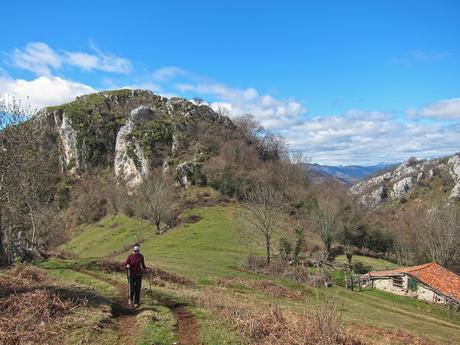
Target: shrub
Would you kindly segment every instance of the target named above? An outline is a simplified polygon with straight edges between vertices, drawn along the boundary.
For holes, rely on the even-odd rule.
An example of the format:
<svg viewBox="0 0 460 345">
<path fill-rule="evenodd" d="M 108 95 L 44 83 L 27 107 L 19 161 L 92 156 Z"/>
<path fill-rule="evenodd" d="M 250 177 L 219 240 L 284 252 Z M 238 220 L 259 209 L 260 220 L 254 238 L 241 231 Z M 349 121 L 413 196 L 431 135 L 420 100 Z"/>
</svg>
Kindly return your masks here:
<svg viewBox="0 0 460 345">
<path fill-rule="evenodd" d="M 292 251 L 292 247 L 290 243 L 287 239 L 283 237 L 283 238 L 280 239 L 279 246 L 279 253 L 281 257 L 282 260 L 286 262 L 289 260 Z"/>
<path fill-rule="evenodd" d="M 371 271 L 371 267 L 369 266 L 364 265 L 362 262 L 356 262 L 352 264 L 353 270 L 354 273 L 359 274 L 363 274 L 367 273 Z"/>
</svg>

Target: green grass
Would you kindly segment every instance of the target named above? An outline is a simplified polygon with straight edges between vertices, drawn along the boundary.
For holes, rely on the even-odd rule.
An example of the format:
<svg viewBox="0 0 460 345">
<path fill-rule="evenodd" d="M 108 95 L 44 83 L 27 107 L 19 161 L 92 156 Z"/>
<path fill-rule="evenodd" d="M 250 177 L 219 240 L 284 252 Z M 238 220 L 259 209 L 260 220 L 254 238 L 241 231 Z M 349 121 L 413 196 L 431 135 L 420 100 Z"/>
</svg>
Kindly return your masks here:
<svg viewBox="0 0 460 345">
<path fill-rule="evenodd" d="M 220 276 L 232 276 L 245 274 L 235 269 L 248 253 L 248 247 L 241 242 L 238 237 L 238 223 L 234 221 L 238 209 L 234 207 L 223 207 L 219 206 L 198 208 L 184 213 L 182 217 L 187 217 L 192 215 L 202 217 L 199 222 L 182 226 L 160 236 L 152 237 L 143 244 L 142 251 L 148 263 L 160 265 L 164 269 L 184 275 L 198 282 L 209 282 Z M 119 256 L 120 260 L 125 256 Z"/>
<path fill-rule="evenodd" d="M 214 284 L 216 277 L 237 277 L 243 279 L 272 279 L 283 286 L 301 291 L 308 297 L 306 303 L 281 298 L 277 299 L 261 292 L 244 289 L 243 293 L 250 295 L 256 300 L 285 306 L 301 311 L 305 308 L 313 308 L 324 300 L 326 295 L 332 295 L 342 307 L 343 319 L 347 325 L 362 324 L 392 330 L 405 330 L 443 342 L 460 338 L 460 322 L 457 316 L 449 315 L 442 306 L 434 306 L 411 298 L 398 296 L 376 290 L 352 291 L 336 286 L 331 289 L 318 289 L 318 299 L 314 289 L 287 279 L 275 278 L 247 273 L 238 268 L 239 264 L 249 254 L 249 246 L 239 237 L 238 207 L 234 205 L 225 206 L 199 207 L 185 212 L 181 217 L 185 218 L 194 215 L 201 219 L 196 223 L 182 225 L 161 235 L 154 234 L 151 227 L 140 221 L 123 216 L 109 217 L 94 225 L 83 227 L 69 243 L 62 247 L 84 258 L 93 257 L 112 256 L 120 261 L 129 254 L 129 246 L 139 238 L 144 238 L 141 248 L 148 265 L 158 265 L 163 269 L 189 277 L 198 283 L 198 290 L 204 285 Z M 207 344 L 225 344 L 224 339 L 232 339 L 227 344 L 238 344 L 238 338 L 223 324 L 202 310 L 194 308 L 194 313 L 198 316 L 202 327 L 202 335 Z M 360 262 L 376 270 L 396 267 L 388 261 L 359 256 L 353 256 L 353 262 Z M 71 259 L 64 263 L 52 260 L 41 266 L 50 269 L 60 269 L 79 264 Z M 156 292 L 179 299 L 182 292 L 155 287 Z M 337 282 L 343 281 L 343 275 L 336 272 L 334 277 Z M 340 263 L 345 261 L 345 257 L 340 256 L 335 260 Z M 85 259 L 79 263 L 89 266 L 90 260 Z M 169 327 L 166 321 L 165 330 Z"/>
<path fill-rule="evenodd" d="M 76 345 L 87 344 L 110 345 L 117 343 L 117 333 L 113 327 L 101 327 L 101 325 L 108 324 L 110 321 L 110 307 L 100 307 L 96 308 L 88 306 L 87 307 L 78 309 L 70 316 L 63 319 L 63 324 L 67 324 L 74 325 L 73 328 L 67 330 L 66 336 L 62 341 L 63 344 Z"/>
<path fill-rule="evenodd" d="M 147 312 L 141 313 L 140 319 L 142 318 L 141 322 L 143 325 L 142 338 L 138 344 L 143 345 L 149 345 L 153 344 L 158 345 L 170 345 L 174 343 L 176 339 L 174 329 L 176 321 L 174 316 L 168 308 L 162 306 L 156 305 L 154 312 Z"/>
<path fill-rule="evenodd" d="M 378 259 L 370 257 L 363 256 L 357 255 L 353 255 L 352 262 L 352 263 L 356 263 L 359 262 L 366 266 L 370 267 L 373 270 L 380 270 L 393 269 L 398 267 L 397 265 L 389 261 L 382 259 Z M 335 258 L 335 262 L 339 264 L 346 264 L 347 262 L 345 255 L 340 255 Z"/>
<path fill-rule="evenodd" d="M 121 215 L 116 216 L 111 216 L 107 217 L 95 224 L 81 227 L 74 237 L 67 243 L 59 248 L 62 250 L 82 257 L 95 257 L 112 256 L 125 251 L 136 242 L 141 242 L 147 238 L 154 236 L 154 227 L 136 219 Z"/>
<path fill-rule="evenodd" d="M 198 318 L 200 325 L 200 329 L 202 340 L 206 345 L 246 345 L 246 343 L 232 330 L 230 325 L 225 324 L 218 320 L 210 313 L 198 308 L 190 308 L 190 311 Z"/>
<path fill-rule="evenodd" d="M 113 286 L 109 284 L 93 278 L 83 273 L 77 272 L 70 269 L 48 269 L 47 271 L 49 275 L 65 283 L 73 283 L 90 288 L 92 290 L 104 296 L 109 297 L 116 295 L 117 291 Z"/>
</svg>

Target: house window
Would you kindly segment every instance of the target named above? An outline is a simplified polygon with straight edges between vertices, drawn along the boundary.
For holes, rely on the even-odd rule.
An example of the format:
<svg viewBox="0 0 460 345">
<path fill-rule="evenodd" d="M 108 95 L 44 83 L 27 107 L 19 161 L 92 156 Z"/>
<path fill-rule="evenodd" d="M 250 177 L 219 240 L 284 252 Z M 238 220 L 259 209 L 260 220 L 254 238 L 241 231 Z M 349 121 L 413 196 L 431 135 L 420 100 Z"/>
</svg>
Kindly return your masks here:
<svg viewBox="0 0 460 345">
<path fill-rule="evenodd" d="M 394 276 L 392 279 L 393 286 L 402 288 L 403 286 L 403 281 L 402 276 Z"/>
<path fill-rule="evenodd" d="M 408 278 L 408 289 L 412 291 L 416 291 L 417 289 L 417 280 L 412 278 Z"/>
</svg>

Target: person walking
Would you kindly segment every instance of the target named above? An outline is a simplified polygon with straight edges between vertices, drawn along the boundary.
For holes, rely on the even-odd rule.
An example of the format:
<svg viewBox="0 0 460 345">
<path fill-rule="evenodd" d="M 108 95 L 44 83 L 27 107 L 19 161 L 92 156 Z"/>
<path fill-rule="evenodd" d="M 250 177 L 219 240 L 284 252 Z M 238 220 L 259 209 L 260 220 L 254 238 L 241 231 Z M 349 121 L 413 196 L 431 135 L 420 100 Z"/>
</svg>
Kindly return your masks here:
<svg viewBox="0 0 460 345">
<path fill-rule="evenodd" d="M 142 280 L 142 275 L 143 271 L 147 270 L 144 259 L 144 257 L 140 252 L 140 245 L 136 243 L 133 247 L 133 251 L 128 257 L 125 262 L 125 266 L 127 270 L 129 287 L 129 305 L 133 304 L 136 309 L 140 303 L 140 296 Z"/>
</svg>

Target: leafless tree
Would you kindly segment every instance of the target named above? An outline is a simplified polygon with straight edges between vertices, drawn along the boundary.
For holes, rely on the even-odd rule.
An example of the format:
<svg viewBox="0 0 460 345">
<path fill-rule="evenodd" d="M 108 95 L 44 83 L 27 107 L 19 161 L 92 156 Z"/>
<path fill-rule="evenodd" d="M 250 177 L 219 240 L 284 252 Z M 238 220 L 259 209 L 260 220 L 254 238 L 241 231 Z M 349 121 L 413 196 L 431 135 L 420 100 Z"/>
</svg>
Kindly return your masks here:
<svg viewBox="0 0 460 345">
<path fill-rule="evenodd" d="M 194 99 L 193 97 L 193 101 L 196 103 L 194 104 L 201 105 L 205 103 L 205 100 L 204 99 L 199 97 L 195 97 Z"/>
<path fill-rule="evenodd" d="M 261 239 L 265 246 L 267 266 L 270 264 L 271 256 L 271 247 L 273 235 L 279 230 L 283 212 L 283 198 L 281 194 L 271 187 L 266 185 L 256 185 L 249 194 L 243 208 L 242 216 L 247 226 L 245 229 L 250 235 L 254 235 L 255 239 Z"/>
<path fill-rule="evenodd" d="M 424 218 L 421 228 L 420 239 L 427 250 L 432 259 L 444 267 L 448 267 L 455 262 L 460 255 L 460 220 L 459 211 L 452 205 L 445 205 L 440 207 L 428 210 Z"/>
<path fill-rule="evenodd" d="M 139 199 L 138 207 L 140 208 L 140 213 L 155 224 L 159 232 L 162 223 L 166 223 L 171 220 L 174 200 L 174 187 L 170 178 L 160 172 L 152 172 L 147 176 L 145 176 L 142 183 L 137 187 L 136 194 Z"/>
<path fill-rule="evenodd" d="M 308 215 L 310 225 L 315 232 L 319 235 L 324 245 L 324 251 L 323 260 L 327 261 L 331 252 L 333 241 L 336 239 L 342 223 L 342 217 L 344 209 L 343 201 L 341 198 L 344 192 L 341 186 L 331 181 L 327 181 L 318 186 L 314 198 L 310 203 L 308 209 L 309 214 Z"/>
<path fill-rule="evenodd" d="M 26 104 L 18 102 L 13 99 L 9 100 L 1 99 L 0 104 L 0 253 L 0 260 L 12 256 L 7 254 L 4 247 L 5 242 L 18 241 L 25 243 L 28 250 L 31 246 L 35 247 L 44 242 L 39 237 L 44 234 L 40 220 L 45 209 L 47 214 L 49 210 L 53 208 L 53 198 L 58 169 L 57 155 L 49 141 L 46 130 L 47 126 L 46 120 L 41 114 L 37 113 Z"/>
<path fill-rule="evenodd" d="M 247 142 L 250 145 L 256 143 L 264 135 L 265 131 L 264 127 L 260 123 L 260 122 L 256 120 L 255 116 L 251 114 L 244 114 L 233 119 L 233 123 L 237 126 L 238 131 Z"/>
<path fill-rule="evenodd" d="M 19 183 L 17 173 L 33 137 L 30 132 L 34 128 L 26 125 L 22 125 L 32 118 L 33 113 L 29 107 L 20 102 L 18 102 L 14 99 L 8 99 L 4 97 L 0 97 L 0 261 L 6 260 L 5 239 L 7 232 L 11 232 L 11 229 L 7 229 L 4 218 L 7 213 L 6 207 L 19 187 Z"/>
</svg>

